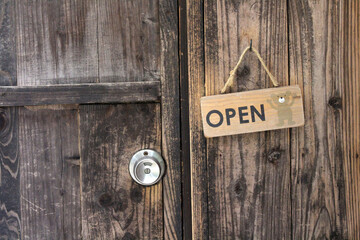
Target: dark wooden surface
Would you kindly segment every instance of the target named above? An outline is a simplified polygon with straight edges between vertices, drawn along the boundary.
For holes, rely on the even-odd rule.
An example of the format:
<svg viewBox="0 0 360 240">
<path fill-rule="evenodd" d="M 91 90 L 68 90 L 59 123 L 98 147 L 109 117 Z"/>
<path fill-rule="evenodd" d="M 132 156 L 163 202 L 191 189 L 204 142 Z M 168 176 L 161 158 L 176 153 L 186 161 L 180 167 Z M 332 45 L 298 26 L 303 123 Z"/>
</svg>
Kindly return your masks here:
<svg viewBox="0 0 360 240">
<path fill-rule="evenodd" d="M 140 1 L 72 1 L 26 2 L 18 0 L 16 4 L 16 23 L 18 80 L 13 97 L 21 106 L 19 95 L 23 96 L 26 91 L 33 104 L 61 104 L 67 103 L 71 105 L 51 105 L 21 108 L 20 113 L 21 178 L 19 196 L 14 195 L 14 201 L 21 201 L 21 210 L 24 217 L 20 219 L 23 239 L 84 239 L 159 239 L 166 238 L 181 239 L 181 184 L 179 152 L 180 138 L 178 125 L 179 108 L 172 108 L 178 101 L 177 19 L 170 17 L 178 15 L 176 2 Z M 145 147 L 150 147 L 162 152 L 168 164 L 168 174 L 164 182 L 168 185 L 164 188 L 161 182 L 154 187 L 145 188 L 135 184 L 128 173 L 128 161 L 134 152 Z M 161 94 L 166 102 L 162 106 L 156 104 L 134 103 L 148 101 L 159 102 Z M 121 105 L 100 105 L 100 103 L 129 102 Z M 73 105 L 77 103 L 97 103 L 97 105 Z M 160 110 L 169 117 L 161 119 Z M 164 24 L 160 29 L 159 17 Z M 97 148 L 100 152 L 94 153 Z"/>
<path fill-rule="evenodd" d="M 10 86 L 0 87 L 0 106 L 20 106 L 43 105 L 68 104 L 109 103 L 152 102 L 156 102 L 160 101 L 160 82 L 137 82 L 105 83 L 83 84 L 68 84 L 40 86 Z"/>
<path fill-rule="evenodd" d="M 18 108 L 0 108 L 0 184 L 0 239 L 18 239 L 21 237 L 20 206 L 20 174 L 19 169 L 20 165 L 18 135 Z M 6 0 L 0 2 L 0 86 L 13 86 L 17 84 L 16 48 L 15 21 L 15 6 L 14 1 Z"/>
<path fill-rule="evenodd" d="M 128 163 L 134 153 L 141 149 L 151 148 L 160 152 L 161 146 L 160 106 L 153 104 L 123 104 L 121 105 L 85 105 L 80 107 L 80 141 L 82 164 L 81 162 L 82 198 L 82 238 L 87 239 L 160 239 L 163 235 L 163 204 L 162 183 L 149 187 L 142 187 L 133 181 L 128 171 Z M 135 123 L 141 123 L 141 128 Z"/>
<path fill-rule="evenodd" d="M 181 142 L 182 181 L 182 215 L 183 235 L 183 239 L 192 239 L 192 221 L 189 220 L 192 219 L 191 202 L 191 165 L 190 158 L 189 113 L 189 102 L 188 93 L 189 89 L 188 74 L 188 62 L 187 39 L 187 1 L 179 1 L 179 33 L 181 37 L 179 39 L 179 48 L 180 70 L 180 114 Z"/>
<path fill-rule="evenodd" d="M 73 160 L 79 159 L 79 131 L 78 112 L 74 106 L 54 106 L 27 108 L 33 112 L 23 109 L 19 115 L 20 128 L 19 139 L 21 164 L 20 179 L 22 235 L 23 239 L 49 239 L 53 238 L 66 239 L 77 239 L 81 237 L 82 223 L 80 203 L 81 194 L 80 183 L 80 165 Z M 59 84 L 72 84 L 94 82 L 98 76 L 97 39 L 96 35 L 97 11 L 94 1 L 58 1 L 42 2 L 22 1 L 18 0 L 16 4 L 17 48 L 18 86 L 29 86 Z"/>
<path fill-rule="evenodd" d="M 161 105 L 162 113 L 161 117 L 162 127 L 162 156 L 166 159 L 167 167 L 167 172 L 163 180 L 163 186 L 164 192 L 163 196 L 164 204 L 164 239 L 183 239 L 182 234 L 182 194 L 181 190 L 182 174 L 181 170 L 180 119 L 179 80 L 178 33 L 178 5 L 176 0 L 159 0 L 159 21 L 160 25 L 161 55 L 160 53 L 161 65 L 160 72 L 162 87 L 161 96 Z"/>
<path fill-rule="evenodd" d="M 189 121 L 190 131 L 189 135 L 190 141 L 190 151 L 191 191 L 191 201 L 192 237 L 195 239 L 206 239 L 209 237 L 208 214 L 208 198 L 207 187 L 208 183 L 207 172 L 207 160 L 206 141 L 203 134 L 200 111 L 200 97 L 204 95 L 204 39 L 204 22 L 203 1 L 187 1 L 186 9 L 187 13 L 187 41 L 188 45 L 187 49 L 188 61 L 188 75 Z"/>
</svg>

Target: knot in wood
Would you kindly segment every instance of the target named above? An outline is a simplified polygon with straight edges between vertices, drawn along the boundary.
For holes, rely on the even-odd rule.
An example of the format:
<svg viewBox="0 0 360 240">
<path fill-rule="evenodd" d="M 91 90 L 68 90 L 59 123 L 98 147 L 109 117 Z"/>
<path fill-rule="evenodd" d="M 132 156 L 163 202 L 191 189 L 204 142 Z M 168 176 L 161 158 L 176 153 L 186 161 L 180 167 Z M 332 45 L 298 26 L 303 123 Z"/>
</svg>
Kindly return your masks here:
<svg viewBox="0 0 360 240">
<path fill-rule="evenodd" d="M 244 66 L 240 73 L 239 72 L 239 77 L 245 77 L 249 75 L 250 73 L 250 68 L 248 66 Z"/>
<path fill-rule="evenodd" d="M 142 200 L 142 193 L 141 189 L 137 188 L 135 188 L 131 190 L 130 197 L 132 201 L 136 203 L 140 203 Z"/>
<path fill-rule="evenodd" d="M 5 129 L 8 122 L 7 116 L 6 116 L 5 112 L 0 112 L 0 132 L 1 132 Z"/>
<path fill-rule="evenodd" d="M 268 155 L 268 160 L 269 162 L 274 164 L 277 163 L 280 158 L 281 154 L 280 151 L 276 150 L 272 150 Z"/>
<path fill-rule="evenodd" d="M 99 198 L 99 204 L 103 207 L 107 207 L 111 206 L 113 202 L 113 198 L 112 198 L 111 194 L 107 193 L 103 193 Z"/>
<path fill-rule="evenodd" d="M 331 97 L 328 102 L 329 105 L 335 109 L 341 109 L 342 107 L 342 99 L 340 97 L 334 96 L 335 97 Z"/>
</svg>

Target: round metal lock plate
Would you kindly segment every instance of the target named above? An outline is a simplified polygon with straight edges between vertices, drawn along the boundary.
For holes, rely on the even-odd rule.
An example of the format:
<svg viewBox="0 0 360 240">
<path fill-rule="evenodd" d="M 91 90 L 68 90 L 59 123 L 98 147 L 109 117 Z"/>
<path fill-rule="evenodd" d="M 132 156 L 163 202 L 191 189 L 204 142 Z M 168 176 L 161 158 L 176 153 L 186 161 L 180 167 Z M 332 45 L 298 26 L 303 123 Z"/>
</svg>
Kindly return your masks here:
<svg viewBox="0 0 360 240">
<path fill-rule="evenodd" d="M 159 153 L 153 150 L 149 149 L 145 149 L 139 151 L 134 154 L 130 161 L 129 166 L 129 170 L 130 174 L 134 181 L 141 185 L 148 186 L 152 185 L 158 182 L 162 177 L 165 171 L 165 164 L 163 159 Z"/>
</svg>

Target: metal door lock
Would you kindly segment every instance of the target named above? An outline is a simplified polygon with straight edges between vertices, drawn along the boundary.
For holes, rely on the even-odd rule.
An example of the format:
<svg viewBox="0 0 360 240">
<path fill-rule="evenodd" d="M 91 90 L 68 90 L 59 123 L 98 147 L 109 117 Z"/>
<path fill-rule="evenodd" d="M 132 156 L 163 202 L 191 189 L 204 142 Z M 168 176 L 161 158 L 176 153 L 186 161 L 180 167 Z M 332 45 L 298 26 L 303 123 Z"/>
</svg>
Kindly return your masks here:
<svg viewBox="0 0 360 240">
<path fill-rule="evenodd" d="M 129 166 L 129 170 L 130 174 L 134 181 L 141 185 L 148 186 L 152 185 L 158 182 L 162 177 L 165 171 L 165 163 L 163 159 L 159 153 L 153 150 L 149 149 L 145 149 L 139 151 L 134 154 L 130 161 Z"/>
</svg>

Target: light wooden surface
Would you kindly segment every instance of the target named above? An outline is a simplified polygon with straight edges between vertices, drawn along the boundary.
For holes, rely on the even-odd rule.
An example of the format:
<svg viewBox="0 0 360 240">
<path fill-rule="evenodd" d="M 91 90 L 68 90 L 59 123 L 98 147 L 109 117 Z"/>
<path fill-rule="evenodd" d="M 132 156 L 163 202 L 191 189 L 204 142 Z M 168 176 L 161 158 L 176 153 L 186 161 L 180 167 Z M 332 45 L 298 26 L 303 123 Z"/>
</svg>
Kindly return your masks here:
<svg viewBox="0 0 360 240">
<path fill-rule="evenodd" d="M 296 127 L 304 125 L 304 117 L 303 106 L 300 87 L 296 86 L 265 89 L 243 92 L 228 94 L 210 96 L 201 98 L 201 104 L 202 120 L 205 137 L 214 137 L 247 133 L 286 128 Z"/>
<path fill-rule="evenodd" d="M 340 45 L 344 52 L 342 57 L 343 70 L 340 76 L 343 79 L 341 93 L 342 96 L 341 101 L 333 101 L 328 103 L 334 103 L 336 116 L 335 120 L 342 118 L 342 123 L 343 138 L 338 141 L 343 143 L 343 156 L 345 183 L 346 211 L 348 234 L 348 239 L 360 239 L 360 149 L 360 61 L 360 5 L 359 1 L 345 1 L 340 4 L 342 24 L 338 26 L 342 29 Z M 341 105 L 341 111 L 339 108 Z"/>
<path fill-rule="evenodd" d="M 206 177 L 197 173 L 193 173 L 193 178 L 207 182 L 203 185 L 198 184 L 197 192 L 201 186 L 206 186 L 201 191 L 207 192 L 208 214 L 207 222 L 208 236 L 203 235 L 201 239 L 289 239 L 291 235 L 291 217 L 289 213 L 291 209 L 289 137 L 289 129 L 208 139 L 204 154 L 206 159 L 191 159 L 195 162 L 206 162 Z M 204 9 L 205 37 L 205 77 L 198 81 L 206 84 L 198 90 L 200 96 L 196 101 L 200 103 L 200 97 L 215 95 L 219 93 L 229 75 L 230 70 L 235 66 L 241 53 L 249 44 L 252 38 L 253 45 L 260 53 L 270 70 L 278 80 L 281 86 L 288 86 L 287 17 L 287 6 L 285 1 L 205 1 Z M 239 92 L 272 87 L 270 81 L 255 55 L 247 54 L 237 73 L 237 80 L 232 92 Z M 190 129 L 195 136 L 199 129 Z M 195 205 L 203 204 L 193 199 Z"/>
<path fill-rule="evenodd" d="M 354 69 L 346 71 L 343 54 L 344 46 L 341 42 L 349 37 L 343 35 L 343 24 L 347 26 L 350 22 L 346 18 L 343 4 L 347 1 L 309 1 L 297 2 L 291 1 L 289 6 L 290 80 L 291 84 L 298 84 L 302 88 L 304 101 L 305 127 L 291 130 L 291 169 L 292 209 L 291 218 L 293 239 L 311 239 L 328 238 L 352 239 L 348 233 L 348 228 L 346 212 L 346 199 L 345 176 L 343 154 L 346 154 L 343 144 L 347 144 L 343 139 L 343 108 L 348 104 L 343 97 L 344 82 L 350 83 L 354 79 L 344 78 L 343 73 L 351 74 Z M 358 21 L 356 27 L 360 26 Z"/>
<path fill-rule="evenodd" d="M 203 2 L 193 1 L 187 6 L 198 6 L 187 11 L 194 14 L 187 14 L 188 22 L 195 28 L 188 28 L 189 54 L 190 124 L 190 138 L 193 148 L 191 158 L 193 169 L 202 164 L 207 175 L 192 170 L 193 194 L 193 213 L 202 219 L 194 218 L 195 228 L 208 230 L 193 233 L 194 239 L 321 239 L 359 239 L 359 176 L 358 153 L 359 149 L 358 112 L 359 93 L 358 82 L 359 3 L 347 1 L 291 1 L 287 3 L 280 1 L 219 1 Z M 303 95 L 305 119 L 305 125 L 298 128 L 207 139 L 205 148 L 200 144 L 203 140 L 198 134 L 203 130 L 198 127 L 200 97 L 218 94 L 242 51 L 248 44 L 251 39 L 282 86 L 289 85 L 299 85 Z M 237 86 L 233 87 L 232 92 L 264 88 L 271 85 L 256 60 L 248 55 L 237 73 Z M 205 66 L 195 60 L 205 55 Z M 198 17 L 204 15 L 204 31 Z M 207 196 L 207 204 L 204 208 L 204 201 Z"/>
</svg>

